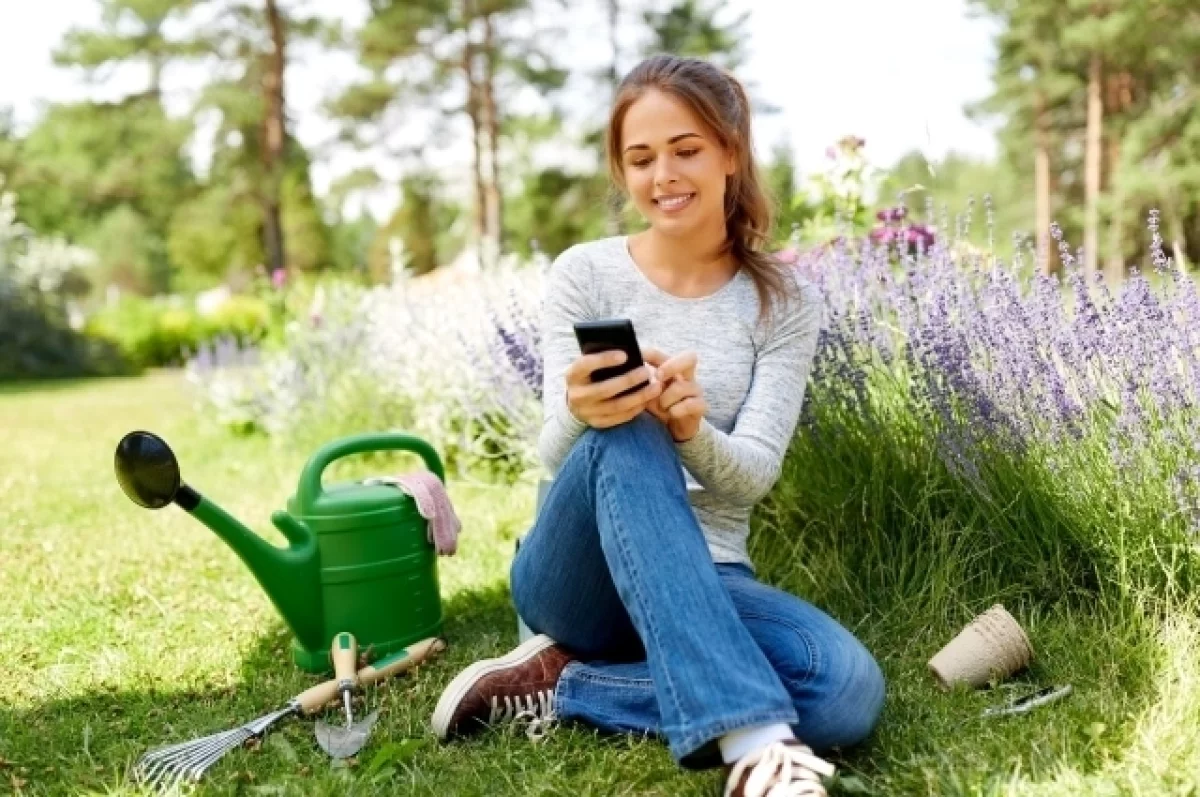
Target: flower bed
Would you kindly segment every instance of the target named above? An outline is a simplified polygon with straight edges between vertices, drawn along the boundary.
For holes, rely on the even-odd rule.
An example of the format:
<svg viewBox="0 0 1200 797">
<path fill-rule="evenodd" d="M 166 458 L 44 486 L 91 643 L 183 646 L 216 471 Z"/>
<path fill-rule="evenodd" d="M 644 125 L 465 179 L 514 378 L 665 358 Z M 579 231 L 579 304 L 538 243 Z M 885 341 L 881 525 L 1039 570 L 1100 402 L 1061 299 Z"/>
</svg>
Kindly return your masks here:
<svg viewBox="0 0 1200 797">
<path fill-rule="evenodd" d="M 1194 552 L 1200 520 L 1200 296 L 1165 260 L 1152 218 L 1154 275 L 1135 274 L 1114 294 L 1101 282 L 1088 286 L 1066 242 L 1058 241 L 1067 279 L 1017 275 L 1035 271 L 1021 256 L 1009 264 L 944 236 L 900 247 L 878 235 L 834 244 L 796 258 L 795 266 L 821 287 L 830 305 L 792 457 L 823 469 L 822 457 L 852 438 L 896 446 L 903 458 L 943 472 L 928 474 L 929 483 L 946 483 L 972 508 L 1003 524 L 1006 503 L 1037 492 L 1044 517 L 1013 526 L 1013 539 L 1028 539 L 1027 557 L 1080 556 L 1088 567 L 1131 567 L 1144 585 L 1184 577 L 1181 562 Z M 451 272 L 367 291 L 342 287 L 326 294 L 312 319 L 292 321 L 283 350 L 266 358 L 229 347 L 210 351 L 190 365 L 194 378 L 232 421 L 277 433 L 321 435 L 393 427 L 408 429 L 437 443 L 453 470 L 512 480 L 537 472 L 536 440 L 540 422 L 541 367 L 538 322 L 543 268 L 511 267 L 472 277 Z M 1045 533 L 1052 526 L 1053 550 L 1037 537 Z M 814 506 L 822 497 L 809 494 L 802 500 Z M 1097 579 L 1076 573 L 1074 584 Z M 249 359 L 253 367 L 228 367 Z M 869 445 L 851 456 L 869 456 Z"/>
</svg>

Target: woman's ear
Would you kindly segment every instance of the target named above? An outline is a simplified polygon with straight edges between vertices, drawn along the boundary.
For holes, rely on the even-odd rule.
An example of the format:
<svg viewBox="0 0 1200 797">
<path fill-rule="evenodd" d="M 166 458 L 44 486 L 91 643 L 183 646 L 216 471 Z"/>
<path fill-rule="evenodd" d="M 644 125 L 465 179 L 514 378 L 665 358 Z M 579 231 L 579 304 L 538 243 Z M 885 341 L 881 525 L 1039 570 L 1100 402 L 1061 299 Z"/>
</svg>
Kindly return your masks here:
<svg viewBox="0 0 1200 797">
<path fill-rule="evenodd" d="M 727 176 L 731 176 L 737 172 L 737 162 L 736 153 L 731 150 L 727 150 L 725 157 L 725 172 Z"/>
</svg>

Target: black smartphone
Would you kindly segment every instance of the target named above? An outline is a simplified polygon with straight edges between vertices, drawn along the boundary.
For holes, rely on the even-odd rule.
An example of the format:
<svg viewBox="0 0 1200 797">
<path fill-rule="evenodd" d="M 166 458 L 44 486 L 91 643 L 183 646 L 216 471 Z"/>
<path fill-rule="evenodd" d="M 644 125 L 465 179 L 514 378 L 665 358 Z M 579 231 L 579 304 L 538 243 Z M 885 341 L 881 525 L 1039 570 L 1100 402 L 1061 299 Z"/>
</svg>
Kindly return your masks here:
<svg viewBox="0 0 1200 797">
<path fill-rule="evenodd" d="M 574 329 L 582 354 L 590 354 L 617 349 L 626 353 L 626 361 L 618 365 L 601 368 L 591 373 L 591 382 L 598 382 L 615 377 L 644 366 L 643 360 L 632 321 L 626 318 L 611 318 L 574 323 Z M 622 396 L 635 392 L 649 384 L 647 380 L 616 395 Z"/>
</svg>

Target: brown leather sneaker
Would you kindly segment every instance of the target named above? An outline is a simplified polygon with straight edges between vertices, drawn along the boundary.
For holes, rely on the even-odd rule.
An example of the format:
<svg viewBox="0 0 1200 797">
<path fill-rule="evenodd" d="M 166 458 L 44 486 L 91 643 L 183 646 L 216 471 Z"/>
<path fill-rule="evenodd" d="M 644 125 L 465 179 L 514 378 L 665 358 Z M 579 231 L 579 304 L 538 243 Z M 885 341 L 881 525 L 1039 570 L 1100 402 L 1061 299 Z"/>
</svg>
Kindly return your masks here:
<svg viewBox="0 0 1200 797">
<path fill-rule="evenodd" d="M 435 709 L 432 720 L 433 730 L 441 741 L 453 736 L 464 735 L 490 726 L 519 718 L 535 720 L 534 730 L 556 719 L 554 703 L 555 688 L 564 667 L 575 658 L 545 635 L 536 635 L 503 657 L 481 660 L 469 666 L 456 676 L 445 689 Z"/>
<path fill-rule="evenodd" d="M 741 759 L 729 771 L 723 797 L 767 797 L 771 795 L 785 795 L 789 797 L 828 797 L 821 780 L 821 776 L 830 777 L 837 771 L 833 765 L 814 755 L 810 748 L 797 740 L 788 740 L 774 743 Z"/>
</svg>

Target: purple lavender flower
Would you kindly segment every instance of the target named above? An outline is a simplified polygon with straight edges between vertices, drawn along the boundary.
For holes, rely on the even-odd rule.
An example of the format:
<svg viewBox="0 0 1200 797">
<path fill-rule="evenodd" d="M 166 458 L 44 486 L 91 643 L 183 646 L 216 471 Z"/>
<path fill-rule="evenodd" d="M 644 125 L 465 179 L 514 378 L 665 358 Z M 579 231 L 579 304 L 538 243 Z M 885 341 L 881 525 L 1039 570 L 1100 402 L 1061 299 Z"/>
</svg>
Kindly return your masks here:
<svg viewBox="0 0 1200 797">
<path fill-rule="evenodd" d="M 541 400 L 543 388 L 543 365 L 540 353 L 535 346 L 530 346 L 528 342 L 529 338 L 515 333 L 493 317 L 493 328 L 500 342 L 500 347 L 507 362 L 517 373 L 525 385 Z"/>
</svg>

